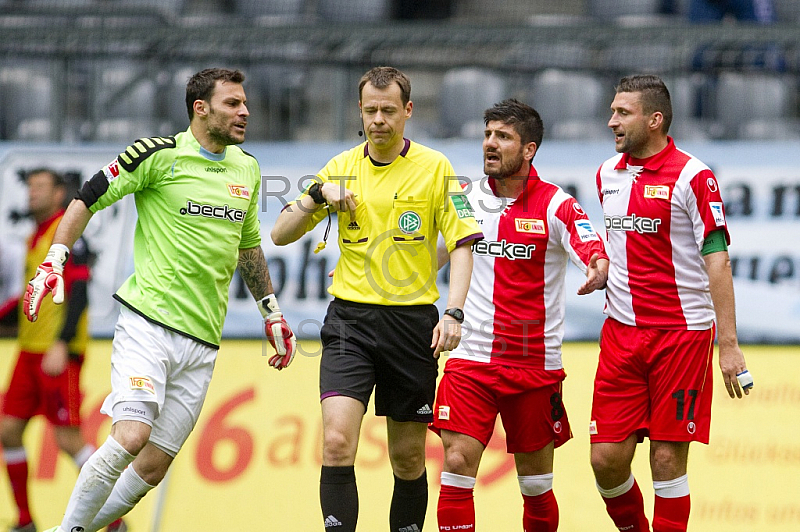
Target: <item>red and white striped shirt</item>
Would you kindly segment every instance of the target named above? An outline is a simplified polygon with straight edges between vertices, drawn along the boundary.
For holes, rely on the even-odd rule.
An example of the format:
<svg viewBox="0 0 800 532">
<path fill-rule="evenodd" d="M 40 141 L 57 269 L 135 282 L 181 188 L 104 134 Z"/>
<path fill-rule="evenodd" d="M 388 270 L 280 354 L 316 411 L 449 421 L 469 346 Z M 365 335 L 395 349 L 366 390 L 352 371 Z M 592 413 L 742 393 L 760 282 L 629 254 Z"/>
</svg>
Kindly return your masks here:
<svg viewBox="0 0 800 532">
<path fill-rule="evenodd" d="M 628 154 L 620 154 L 604 162 L 597 174 L 597 186 L 607 232 L 607 247 L 610 263 L 605 314 L 627 325 L 676 329 L 703 330 L 712 326 L 715 315 L 710 294 L 708 275 L 701 252 L 705 238 L 714 230 L 724 230 L 728 242 L 729 238 L 718 182 L 709 168 L 693 156 L 676 148 L 671 137 L 667 147 L 654 156 L 641 160 L 634 159 Z"/>
<path fill-rule="evenodd" d="M 450 357 L 518 367 L 541 369 L 553 372 L 542 380 L 556 382 L 564 379 L 561 355 L 565 308 L 565 275 L 569 258 L 585 273 L 590 257 L 595 253 L 606 259 L 603 243 L 583 210 L 573 197 L 554 184 L 540 180 L 533 167 L 521 195 L 515 199 L 495 196 L 492 177 L 472 184 L 466 193 L 485 238 L 472 245 L 474 262 L 470 287 L 464 308 L 465 318 L 461 344 L 451 352 Z"/>
</svg>

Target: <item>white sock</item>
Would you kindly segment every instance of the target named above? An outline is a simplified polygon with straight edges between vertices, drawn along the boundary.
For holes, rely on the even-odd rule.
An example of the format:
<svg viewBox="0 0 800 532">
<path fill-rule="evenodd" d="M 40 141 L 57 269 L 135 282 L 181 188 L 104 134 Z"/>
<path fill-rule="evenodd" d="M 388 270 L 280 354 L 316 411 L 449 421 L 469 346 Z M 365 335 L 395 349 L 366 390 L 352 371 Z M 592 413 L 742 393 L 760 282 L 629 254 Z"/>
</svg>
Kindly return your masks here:
<svg viewBox="0 0 800 532">
<path fill-rule="evenodd" d="M 82 467 L 68 504 L 61 526 L 62 530 L 70 531 L 75 528 L 88 530 L 90 524 L 108 498 L 116 481 L 127 466 L 132 462 L 135 457 L 129 453 L 115 440 L 110 435 L 102 446 L 97 449 Z"/>
<path fill-rule="evenodd" d="M 126 468 L 116 483 L 110 495 L 89 527 L 87 532 L 99 530 L 126 514 L 143 498 L 145 494 L 155 487 L 145 482 L 135 471 L 133 465 Z"/>
<path fill-rule="evenodd" d="M 441 485 L 473 490 L 476 483 L 476 478 L 447 472 L 441 472 Z"/>
<path fill-rule="evenodd" d="M 97 449 L 92 445 L 87 443 L 84 447 L 79 450 L 73 458 L 74 462 L 79 469 L 86 463 L 91 456 Z"/>
</svg>

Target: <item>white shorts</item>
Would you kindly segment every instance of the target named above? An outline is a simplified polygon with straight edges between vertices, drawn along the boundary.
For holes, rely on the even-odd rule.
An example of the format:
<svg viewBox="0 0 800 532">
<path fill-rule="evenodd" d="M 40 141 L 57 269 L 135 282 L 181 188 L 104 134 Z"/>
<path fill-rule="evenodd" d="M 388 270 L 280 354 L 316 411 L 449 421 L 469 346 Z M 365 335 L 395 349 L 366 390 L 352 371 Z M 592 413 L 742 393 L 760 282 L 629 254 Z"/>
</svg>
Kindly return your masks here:
<svg viewBox="0 0 800 532">
<path fill-rule="evenodd" d="M 150 322 L 123 305 L 115 329 L 111 358 L 111 378 L 112 392 L 106 397 L 100 412 L 113 417 L 113 405 L 128 401 L 138 401 L 157 404 L 157 412 L 150 437 L 150 442 L 174 457 L 187 439 L 198 419 L 212 375 L 217 354 L 217 350 Z"/>
</svg>

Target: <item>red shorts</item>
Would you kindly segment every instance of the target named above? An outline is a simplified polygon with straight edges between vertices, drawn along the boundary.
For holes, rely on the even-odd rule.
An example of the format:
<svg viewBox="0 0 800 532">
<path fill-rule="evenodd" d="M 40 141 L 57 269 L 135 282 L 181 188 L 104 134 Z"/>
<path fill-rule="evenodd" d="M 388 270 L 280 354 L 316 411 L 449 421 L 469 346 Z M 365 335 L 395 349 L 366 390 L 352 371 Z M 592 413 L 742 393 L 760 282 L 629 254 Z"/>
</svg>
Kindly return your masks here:
<svg viewBox="0 0 800 532">
<path fill-rule="evenodd" d="M 531 381 L 540 380 L 541 370 L 503 366 L 499 364 L 477 362 L 461 359 L 451 359 L 446 362 L 443 376 L 439 384 L 434 410 L 434 421 L 429 428 L 438 434 L 443 429 L 471 436 L 487 446 L 491 438 L 498 413 L 500 414 L 507 440 L 507 452 L 512 453 L 525 453 L 539 450 L 552 441 L 558 447 L 570 439 L 572 435 L 561 393 L 562 385 L 561 381 L 540 387 L 531 388 Z"/>
<path fill-rule="evenodd" d="M 709 440 L 713 379 L 712 365 L 715 328 L 704 330 L 674 330 L 629 326 L 609 318 L 604 323 L 601 335 L 599 361 L 595 379 L 590 430 L 591 442 L 620 442 L 636 431 L 640 442 L 646 436 L 655 441 L 698 441 L 707 444 Z"/>
<path fill-rule="evenodd" d="M 60 375 L 52 377 L 43 372 L 41 366 L 44 354 L 21 351 L 20 353 L 3 402 L 3 414 L 21 419 L 29 419 L 36 415 L 44 415 L 54 426 L 80 426 L 80 387 L 79 376 L 83 360 L 70 359 L 64 372 Z"/>
</svg>

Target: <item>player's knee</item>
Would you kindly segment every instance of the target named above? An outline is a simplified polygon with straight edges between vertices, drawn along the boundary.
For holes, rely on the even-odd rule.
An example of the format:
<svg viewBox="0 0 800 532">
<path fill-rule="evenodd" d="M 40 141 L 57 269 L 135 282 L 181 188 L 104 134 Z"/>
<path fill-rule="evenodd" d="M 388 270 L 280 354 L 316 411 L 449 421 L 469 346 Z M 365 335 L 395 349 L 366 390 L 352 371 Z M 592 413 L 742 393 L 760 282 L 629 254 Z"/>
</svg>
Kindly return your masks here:
<svg viewBox="0 0 800 532">
<path fill-rule="evenodd" d="M 454 450 L 447 450 L 445 454 L 443 469 L 444 471 L 460 475 L 465 475 L 474 476 L 472 460 L 461 451 L 453 449 Z"/>
<path fill-rule="evenodd" d="M 22 438 L 24 426 L 20 427 L 18 423 L 15 423 L 10 417 L 4 417 L 0 422 L 0 442 L 5 449 L 22 447 L 23 443 Z"/>
<path fill-rule="evenodd" d="M 149 440 L 152 429 L 152 425 L 157 415 L 157 406 L 153 403 L 136 401 L 116 403 L 113 407 L 113 423 L 111 436 L 124 448 L 131 454 L 136 455 L 142 450 Z"/>
<path fill-rule="evenodd" d="M 323 460 L 325 465 L 335 466 L 346 465 L 351 465 L 354 461 L 358 441 L 339 431 L 329 430 L 325 432 L 323 439 Z"/>
<path fill-rule="evenodd" d="M 650 459 L 653 476 L 657 478 L 666 478 L 670 479 L 678 477 L 685 474 L 686 466 L 683 456 L 677 449 L 670 446 L 658 446 L 651 449 L 651 454 Z"/>
<path fill-rule="evenodd" d="M 591 465 L 596 477 L 607 476 L 627 467 L 626 460 L 619 453 L 613 452 L 611 448 L 603 447 L 593 447 L 591 451 Z"/>
<path fill-rule="evenodd" d="M 390 451 L 390 460 L 395 475 L 401 478 L 409 480 L 417 478 L 421 475 L 425 468 L 425 453 L 424 446 L 421 450 L 415 447 L 398 447 Z"/>
</svg>

